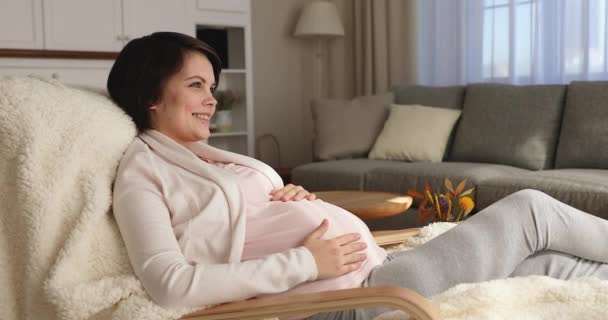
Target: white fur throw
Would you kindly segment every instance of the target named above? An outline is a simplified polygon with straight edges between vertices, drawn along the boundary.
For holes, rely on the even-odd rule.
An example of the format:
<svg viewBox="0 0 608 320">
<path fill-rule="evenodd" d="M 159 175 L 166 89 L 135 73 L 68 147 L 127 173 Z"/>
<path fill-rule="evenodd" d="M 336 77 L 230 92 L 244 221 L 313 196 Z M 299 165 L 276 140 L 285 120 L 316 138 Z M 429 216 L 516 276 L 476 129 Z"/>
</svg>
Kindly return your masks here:
<svg viewBox="0 0 608 320">
<path fill-rule="evenodd" d="M 601 320 L 608 319 L 608 281 L 591 278 L 583 278 L 566 281 L 543 276 L 529 276 L 531 277 L 512 278 L 479 283 L 461 284 L 431 298 L 432 302 L 439 306 L 441 316 L 445 320 L 499 320 L 504 319 L 533 320 Z M 410 238 L 403 244 L 391 249 L 395 251 L 410 249 L 431 239 L 456 225 L 447 223 L 435 223 L 421 229 L 418 236 Z M 399 320 L 410 319 L 408 315 L 399 310 L 380 315 L 374 320 Z"/>
<path fill-rule="evenodd" d="M 6 78 L 0 80 L 0 224 L 0 319 L 170 319 L 179 317 L 185 311 L 169 311 L 161 309 L 149 299 L 131 269 L 118 229 L 110 212 L 112 182 L 122 154 L 136 133 L 132 120 L 105 96 L 66 87 L 57 82 L 30 78 Z"/>
</svg>

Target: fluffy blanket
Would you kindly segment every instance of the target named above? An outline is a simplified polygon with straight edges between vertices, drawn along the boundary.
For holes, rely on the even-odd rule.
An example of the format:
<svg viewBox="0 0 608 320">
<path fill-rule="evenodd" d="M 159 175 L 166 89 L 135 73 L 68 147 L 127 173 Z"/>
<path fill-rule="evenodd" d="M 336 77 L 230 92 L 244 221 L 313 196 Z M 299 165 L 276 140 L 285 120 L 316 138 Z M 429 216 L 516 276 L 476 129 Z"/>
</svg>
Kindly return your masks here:
<svg viewBox="0 0 608 320">
<path fill-rule="evenodd" d="M 117 227 L 111 215 L 111 188 L 116 169 L 122 154 L 137 132 L 129 117 L 104 96 L 66 87 L 57 82 L 30 78 L 0 78 L 0 237 L 0 319 L 170 319 L 179 317 L 185 310 L 163 310 L 149 299 L 132 271 Z"/>
<path fill-rule="evenodd" d="M 529 276 L 531 277 L 514 278 L 469 284 L 461 284 L 430 298 L 439 307 L 442 318 L 446 320 L 497 320 L 501 319 L 536 320 L 576 320 L 580 319 L 593 320 L 601 320 L 608 319 L 608 281 L 591 278 L 583 278 L 567 281 L 541 276 Z M 418 236 L 410 238 L 404 243 L 389 250 L 395 251 L 410 249 L 427 241 L 455 225 L 447 223 L 436 223 L 423 228 Z M 380 315 L 374 320 L 398 320 L 409 319 L 408 315 L 400 311 L 395 311 Z"/>
</svg>

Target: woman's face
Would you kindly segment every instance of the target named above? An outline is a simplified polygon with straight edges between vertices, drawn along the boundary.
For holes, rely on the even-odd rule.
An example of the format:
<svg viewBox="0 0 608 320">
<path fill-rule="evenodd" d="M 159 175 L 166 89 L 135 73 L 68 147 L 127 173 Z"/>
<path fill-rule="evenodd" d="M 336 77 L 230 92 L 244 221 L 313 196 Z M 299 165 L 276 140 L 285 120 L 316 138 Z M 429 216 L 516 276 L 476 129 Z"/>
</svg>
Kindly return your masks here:
<svg viewBox="0 0 608 320">
<path fill-rule="evenodd" d="M 215 87 L 215 80 L 212 66 L 209 60 L 202 54 L 198 52 L 190 52 L 185 54 L 183 67 L 179 72 L 169 78 L 163 90 L 159 101 L 150 107 L 151 127 L 159 131 L 183 145 L 202 140 L 206 140 L 210 134 L 209 128 L 210 120 L 214 113 L 217 102 L 212 95 L 212 91 Z"/>
</svg>

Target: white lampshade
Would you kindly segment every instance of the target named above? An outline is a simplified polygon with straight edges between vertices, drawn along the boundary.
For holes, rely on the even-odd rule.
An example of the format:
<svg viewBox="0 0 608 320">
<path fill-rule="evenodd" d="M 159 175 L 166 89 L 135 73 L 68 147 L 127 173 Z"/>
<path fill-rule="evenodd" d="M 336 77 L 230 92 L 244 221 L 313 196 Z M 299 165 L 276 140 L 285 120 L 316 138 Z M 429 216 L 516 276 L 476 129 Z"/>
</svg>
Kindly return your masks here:
<svg viewBox="0 0 608 320">
<path fill-rule="evenodd" d="M 295 29 L 294 36 L 300 37 L 325 38 L 344 36 L 344 28 L 343 26 L 335 4 L 325 1 L 314 1 L 306 6 L 302 11 Z"/>
</svg>

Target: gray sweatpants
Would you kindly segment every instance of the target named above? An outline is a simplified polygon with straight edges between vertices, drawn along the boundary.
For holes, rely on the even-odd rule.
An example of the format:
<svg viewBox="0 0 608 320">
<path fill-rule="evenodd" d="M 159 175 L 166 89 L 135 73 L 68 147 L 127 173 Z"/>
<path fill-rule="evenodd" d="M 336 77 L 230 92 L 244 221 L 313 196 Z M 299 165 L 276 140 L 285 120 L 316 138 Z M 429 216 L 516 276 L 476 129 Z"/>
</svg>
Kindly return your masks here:
<svg viewBox="0 0 608 320">
<path fill-rule="evenodd" d="M 363 286 L 376 286 L 389 285 L 410 288 L 425 296 L 432 296 L 461 283 L 479 282 L 516 276 L 545 275 L 561 279 L 568 279 L 585 276 L 592 276 L 608 280 L 608 221 L 591 215 L 569 206 L 541 192 L 533 190 L 523 190 L 510 195 L 481 211 L 464 222 L 416 249 L 393 254 L 381 265 L 374 268 Z M 392 309 L 380 308 L 369 308 L 319 314 L 306 319 L 318 320 L 367 320 Z"/>
</svg>

